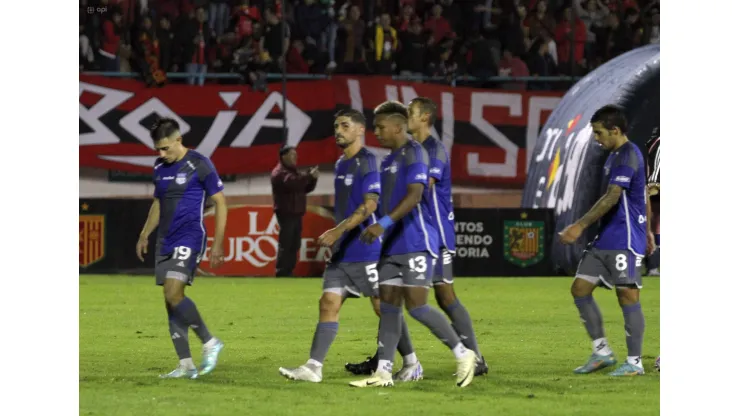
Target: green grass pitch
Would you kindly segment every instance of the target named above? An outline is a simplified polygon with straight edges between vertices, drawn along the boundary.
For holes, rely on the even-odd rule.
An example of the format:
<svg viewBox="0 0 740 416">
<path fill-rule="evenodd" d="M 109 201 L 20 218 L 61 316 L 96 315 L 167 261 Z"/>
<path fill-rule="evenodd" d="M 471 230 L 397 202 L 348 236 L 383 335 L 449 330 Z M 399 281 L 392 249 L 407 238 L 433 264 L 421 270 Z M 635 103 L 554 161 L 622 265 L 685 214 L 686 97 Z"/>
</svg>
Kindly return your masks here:
<svg viewBox="0 0 740 416">
<path fill-rule="evenodd" d="M 590 352 L 590 344 L 569 292 L 570 278 L 457 278 L 456 293 L 472 315 L 480 347 L 490 366 L 490 375 L 478 378 L 465 390 L 455 387 L 453 355 L 430 332 L 412 319 L 408 319 L 414 347 L 425 369 L 425 379 L 415 383 L 401 383 L 386 389 L 351 389 L 346 383 L 357 378 L 343 371 L 344 362 L 361 360 L 374 352 L 377 320 L 367 299 L 348 299 L 341 313 L 339 333 L 324 365 L 324 380 L 321 384 L 291 382 L 278 375 L 278 366 L 298 366 L 306 361 L 318 314 L 318 301 L 321 291 L 321 279 L 233 279 L 198 277 L 187 293 L 194 300 L 211 331 L 227 343 L 215 372 L 196 380 L 160 380 L 157 375 L 172 370 L 178 364 L 169 336 L 161 291 L 150 277 L 81 275 L 80 280 L 80 355 L 79 394 L 81 415 L 387 415 L 620 415 L 659 415 L 659 374 L 651 367 L 659 353 L 659 279 L 646 277 L 641 299 L 646 318 L 644 352 L 646 376 L 616 379 L 603 372 L 582 376 L 573 375 L 571 370 L 584 362 Z M 621 362 L 626 355 L 622 314 L 613 292 L 599 289 L 595 295 L 603 314 L 607 336 Z M 191 330 L 191 346 L 196 364 L 200 362 L 201 345 Z"/>
</svg>

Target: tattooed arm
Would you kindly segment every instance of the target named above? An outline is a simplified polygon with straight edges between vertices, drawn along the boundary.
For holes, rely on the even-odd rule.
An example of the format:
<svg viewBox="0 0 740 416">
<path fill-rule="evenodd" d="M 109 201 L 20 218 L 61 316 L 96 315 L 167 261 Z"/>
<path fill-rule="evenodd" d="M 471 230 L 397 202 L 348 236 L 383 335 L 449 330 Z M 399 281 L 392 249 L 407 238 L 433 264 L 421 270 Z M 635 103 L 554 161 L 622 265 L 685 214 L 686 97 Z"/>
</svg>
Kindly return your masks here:
<svg viewBox="0 0 740 416">
<path fill-rule="evenodd" d="M 585 229 L 597 221 L 607 213 L 618 202 L 623 190 L 621 186 L 613 184 L 610 184 L 606 192 L 593 206 L 588 212 L 579 219 L 576 223 Z"/>
<path fill-rule="evenodd" d="M 353 229 L 362 223 L 376 211 L 379 195 L 375 193 L 368 193 L 364 195 L 364 202 L 357 208 L 353 214 L 337 225 L 337 229 L 342 232 L 347 232 Z"/>
</svg>

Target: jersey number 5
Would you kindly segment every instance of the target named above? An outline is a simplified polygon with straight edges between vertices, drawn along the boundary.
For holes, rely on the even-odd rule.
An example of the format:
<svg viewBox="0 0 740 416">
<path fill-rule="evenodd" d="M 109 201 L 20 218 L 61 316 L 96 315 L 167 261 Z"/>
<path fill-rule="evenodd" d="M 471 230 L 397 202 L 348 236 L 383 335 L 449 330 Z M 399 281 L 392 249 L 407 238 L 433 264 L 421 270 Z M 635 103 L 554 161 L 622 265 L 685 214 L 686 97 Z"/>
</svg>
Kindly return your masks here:
<svg viewBox="0 0 740 416">
<path fill-rule="evenodd" d="M 176 260 L 185 260 L 189 259 L 192 253 L 191 249 L 189 247 L 183 246 L 179 246 L 174 249 L 173 258 Z"/>
<path fill-rule="evenodd" d="M 370 264 L 365 267 L 367 277 L 368 277 L 369 282 L 374 284 L 374 283 L 378 282 L 379 276 L 378 272 L 376 268 L 378 264 Z"/>
</svg>

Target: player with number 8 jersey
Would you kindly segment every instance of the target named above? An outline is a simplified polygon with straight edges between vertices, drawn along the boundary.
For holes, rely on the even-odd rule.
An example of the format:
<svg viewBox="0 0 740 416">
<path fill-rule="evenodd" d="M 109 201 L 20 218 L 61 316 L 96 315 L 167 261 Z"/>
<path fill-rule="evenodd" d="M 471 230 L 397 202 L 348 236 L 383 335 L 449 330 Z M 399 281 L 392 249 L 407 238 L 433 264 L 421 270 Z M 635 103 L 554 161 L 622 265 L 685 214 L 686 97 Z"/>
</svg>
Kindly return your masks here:
<svg viewBox="0 0 740 416">
<path fill-rule="evenodd" d="M 154 168 L 154 199 L 147 219 L 136 247 L 138 256 L 142 262 L 147 251 L 149 235 L 158 227 L 155 260 L 156 284 L 162 286 L 169 320 L 170 333 L 180 364 L 175 370 L 160 377 L 167 378 L 193 378 L 210 373 L 215 367 L 224 343 L 210 334 L 194 302 L 184 294 L 185 287 L 192 284 L 196 270 L 206 247 L 206 233 L 203 223 L 205 203 L 209 197 L 215 205 L 215 220 L 216 226 L 211 254 L 211 266 L 217 269 L 223 262 L 223 243 L 227 213 L 223 184 L 210 160 L 204 156 L 183 146 L 178 123 L 173 119 L 165 118 L 157 121 L 151 130 L 151 137 L 160 157 L 156 160 Z M 203 358 L 200 368 L 196 369 L 191 356 L 188 338 L 189 329 L 193 329 L 203 344 Z"/>
</svg>

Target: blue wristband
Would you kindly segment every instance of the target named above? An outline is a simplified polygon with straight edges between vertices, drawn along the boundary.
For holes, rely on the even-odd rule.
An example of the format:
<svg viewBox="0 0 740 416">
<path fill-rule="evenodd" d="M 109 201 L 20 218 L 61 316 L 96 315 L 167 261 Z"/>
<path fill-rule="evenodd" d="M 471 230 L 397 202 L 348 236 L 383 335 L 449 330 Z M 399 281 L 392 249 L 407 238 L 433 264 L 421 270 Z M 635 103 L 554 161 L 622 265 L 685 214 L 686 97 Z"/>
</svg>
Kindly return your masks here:
<svg viewBox="0 0 740 416">
<path fill-rule="evenodd" d="M 382 217 L 378 222 L 384 229 L 387 229 L 394 224 L 394 222 L 390 217 L 386 215 L 387 216 Z"/>
</svg>

